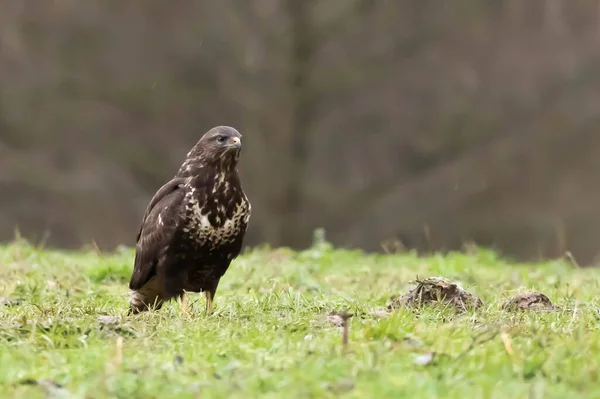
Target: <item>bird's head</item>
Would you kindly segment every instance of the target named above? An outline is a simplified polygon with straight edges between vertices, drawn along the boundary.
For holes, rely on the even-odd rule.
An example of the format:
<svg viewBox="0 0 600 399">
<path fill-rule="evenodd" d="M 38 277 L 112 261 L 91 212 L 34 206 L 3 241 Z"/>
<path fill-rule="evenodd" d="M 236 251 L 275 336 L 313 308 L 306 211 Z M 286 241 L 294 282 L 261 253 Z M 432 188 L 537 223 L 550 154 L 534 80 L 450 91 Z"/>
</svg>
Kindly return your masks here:
<svg viewBox="0 0 600 399">
<path fill-rule="evenodd" d="M 233 169 L 237 166 L 242 146 L 241 140 L 242 136 L 235 128 L 227 126 L 218 126 L 211 129 L 203 135 L 193 148 L 188 153 L 185 161 L 181 167 L 179 173 L 192 174 L 195 167 L 202 167 L 210 165 L 227 169 Z"/>
</svg>

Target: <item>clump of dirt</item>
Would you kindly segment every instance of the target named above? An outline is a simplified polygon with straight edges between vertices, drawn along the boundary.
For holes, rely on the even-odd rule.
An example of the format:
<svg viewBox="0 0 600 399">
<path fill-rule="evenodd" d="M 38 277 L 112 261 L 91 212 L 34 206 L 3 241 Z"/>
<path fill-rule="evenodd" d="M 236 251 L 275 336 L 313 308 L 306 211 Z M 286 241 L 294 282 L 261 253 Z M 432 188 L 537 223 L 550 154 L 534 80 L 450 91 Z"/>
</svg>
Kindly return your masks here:
<svg viewBox="0 0 600 399">
<path fill-rule="evenodd" d="M 107 315 L 98 315 L 97 318 L 98 324 L 97 329 L 106 333 L 110 335 L 116 334 L 122 336 L 136 336 L 136 332 L 130 322 L 122 323 L 123 319 L 119 316 Z"/>
<path fill-rule="evenodd" d="M 118 326 L 120 324 L 121 320 L 122 319 L 118 316 L 104 315 L 100 315 L 96 317 L 98 321 L 101 326 L 112 327 Z"/>
<path fill-rule="evenodd" d="M 502 308 L 509 311 L 523 311 L 527 310 L 542 311 L 552 311 L 556 309 L 555 307 L 547 296 L 538 292 L 530 292 L 526 293 L 520 294 L 511 298 L 504 304 Z"/>
<path fill-rule="evenodd" d="M 448 279 L 441 277 L 430 277 L 423 280 L 416 280 L 417 286 L 407 293 L 401 296 L 392 296 L 388 304 L 388 309 L 392 310 L 403 307 L 418 307 L 434 303 L 441 303 L 450 305 L 460 311 L 464 311 L 470 308 L 480 308 L 483 304 L 480 298 L 463 289 L 460 285 Z"/>
</svg>

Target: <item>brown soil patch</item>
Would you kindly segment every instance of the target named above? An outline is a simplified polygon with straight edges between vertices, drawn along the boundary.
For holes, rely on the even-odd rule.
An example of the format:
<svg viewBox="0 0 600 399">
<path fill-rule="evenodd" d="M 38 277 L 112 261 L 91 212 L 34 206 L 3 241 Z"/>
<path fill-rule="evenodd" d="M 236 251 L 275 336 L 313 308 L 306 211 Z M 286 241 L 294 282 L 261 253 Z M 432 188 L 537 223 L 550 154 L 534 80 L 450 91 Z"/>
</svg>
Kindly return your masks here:
<svg viewBox="0 0 600 399">
<path fill-rule="evenodd" d="M 555 307 L 547 296 L 538 292 L 531 292 L 517 295 L 509 299 L 503 306 L 503 310 L 514 311 L 532 310 L 541 311 L 550 311 L 555 310 Z"/>
<path fill-rule="evenodd" d="M 431 277 L 424 280 L 416 280 L 417 286 L 407 293 L 401 296 L 392 296 L 388 304 L 388 309 L 392 310 L 402 307 L 419 307 L 425 305 L 436 303 L 441 303 L 450 305 L 458 310 L 463 311 L 469 308 L 480 308 L 483 304 L 481 299 L 465 290 L 458 284 L 448 279 L 441 277 Z"/>
</svg>

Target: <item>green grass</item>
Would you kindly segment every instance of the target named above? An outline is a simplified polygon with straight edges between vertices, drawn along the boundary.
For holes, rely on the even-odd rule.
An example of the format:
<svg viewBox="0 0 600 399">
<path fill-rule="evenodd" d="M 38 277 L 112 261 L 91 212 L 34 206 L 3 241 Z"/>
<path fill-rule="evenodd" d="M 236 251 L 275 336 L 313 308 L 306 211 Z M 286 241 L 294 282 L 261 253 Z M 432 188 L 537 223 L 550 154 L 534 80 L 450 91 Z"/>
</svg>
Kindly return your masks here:
<svg viewBox="0 0 600 399">
<path fill-rule="evenodd" d="M 215 315 L 205 316 L 202 295 L 191 294 L 193 319 L 180 315 L 178 302 L 172 302 L 156 312 L 126 317 L 129 278 L 133 256 L 131 248 L 103 256 L 92 252 L 64 252 L 40 250 L 20 241 L 0 248 L 0 296 L 20 299 L 0 306 L 0 396 L 18 398 L 55 397 L 92 398 L 117 397 L 128 398 L 248 397 L 450 398 L 600 398 L 600 342 L 599 317 L 600 269 L 579 269 L 564 261 L 525 265 L 507 262 L 489 251 L 420 258 L 412 254 L 374 255 L 332 249 L 325 243 L 302 252 L 256 249 L 236 259 L 217 291 Z M 417 277 L 439 276 L 453 279 L 484 300 L 483 308 L 461 314 L 438 307 L 396 311 L 388 315 L 373 314 L 373 310 L 384 310 L 389 296 L 406 292 Z M 540 290 L 560 308 L 555 312 L 508 313 L 499 308 L 510 295 L 527 290 Z M 327 321 L 332 310 L 347 310 L 355 315 L 349 320 L 349 345 L 343 350 L 341 329 Z M 429 353 L 436 353 L 431 362 L 414 361 Z M 507 351 L 505 343 L 511 343 L 512 355 Z"/>
</svg>

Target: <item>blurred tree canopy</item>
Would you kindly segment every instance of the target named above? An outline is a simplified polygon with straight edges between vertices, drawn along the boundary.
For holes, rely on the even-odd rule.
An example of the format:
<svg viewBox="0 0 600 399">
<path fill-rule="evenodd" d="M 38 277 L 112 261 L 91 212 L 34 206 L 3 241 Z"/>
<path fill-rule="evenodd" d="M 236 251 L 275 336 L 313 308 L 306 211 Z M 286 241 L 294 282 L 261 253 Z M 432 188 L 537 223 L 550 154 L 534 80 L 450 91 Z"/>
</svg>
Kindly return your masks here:
<svg viewBox="0 0 600 399">
<path fill-rule="evenodd" d="M 146 203 L 157 188 L 174 173 L 189 148 L 210 127 L 227 123 L 244 134 L 244 154 L 240 168 L 246 190 L 254 205 L 248 244 L 309 245 L 314 228 L 323 227 L 334 244 L 376 250 L 401 246 L 423 250 L 455 249 L 470 241 L 500 249 L 508 255 L 529 259 L 560 256 L 570 250 L 581 264 L 594 262 L 599 251 L 600 217 L 596 204 L 600 201 L 599 112 L 600 92 L 600 2 L 583 0 L 507 0 L 502 2 L 417 0 L 263 0 L 87 2 L 60 1 L 0 2 L 0 239 L 12 240 L 16 226 L 25 237 L 64 247 L 77 247 L 93 240 L 106 249 L 119 244 L 132 245 Z"/>
</svg>

